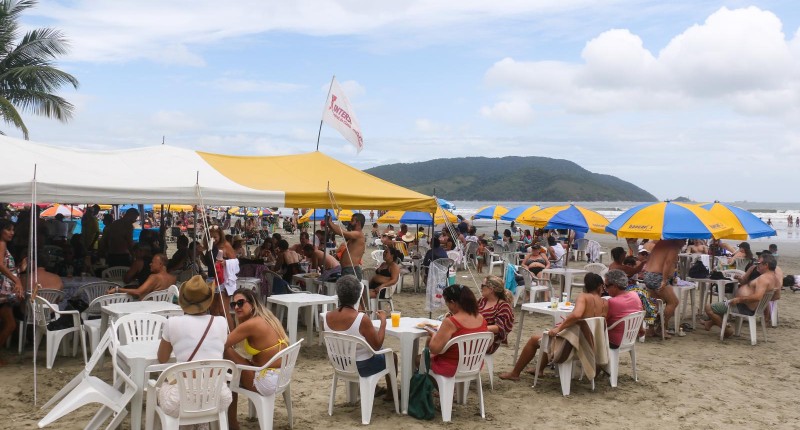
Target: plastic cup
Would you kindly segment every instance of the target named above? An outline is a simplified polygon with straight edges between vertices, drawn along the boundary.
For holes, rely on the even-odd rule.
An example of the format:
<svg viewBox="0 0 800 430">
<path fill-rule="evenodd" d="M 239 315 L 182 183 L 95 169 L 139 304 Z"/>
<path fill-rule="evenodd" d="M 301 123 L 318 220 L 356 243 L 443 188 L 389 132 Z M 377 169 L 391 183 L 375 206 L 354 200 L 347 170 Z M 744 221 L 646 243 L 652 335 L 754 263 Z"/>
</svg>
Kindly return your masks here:
<svg viewBox="0 0 800 430">
<path fill-rule="evenodd" d="M 559 303 L 558 298 L 557 296 L 553 295 L 551 298 L 550 308 L 557 308 Z"/>
<path fill-rule="evenodd" d="M 397 311 L 392 311 L 391 314 L 392 327 L 398 328 L 400 324 L 401 312 Z"/>
</svg>

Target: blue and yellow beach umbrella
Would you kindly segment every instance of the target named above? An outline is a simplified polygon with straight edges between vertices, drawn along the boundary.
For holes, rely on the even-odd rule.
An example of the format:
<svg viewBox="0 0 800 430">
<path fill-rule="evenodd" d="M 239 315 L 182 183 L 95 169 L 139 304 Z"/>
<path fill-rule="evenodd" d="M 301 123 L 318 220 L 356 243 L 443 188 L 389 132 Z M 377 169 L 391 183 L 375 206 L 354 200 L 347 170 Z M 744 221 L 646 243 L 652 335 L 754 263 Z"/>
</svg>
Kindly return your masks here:
<svg viewBox="0 0 800 430">
<path fill-rule="evenodd" d="M 537 205 L 533 205 L 531 206 L 518 206 L 511 209 L 500 217 L 501 220 L 509 221 L 513 221 L 517 222 L 520 217 L 528 216 L 541 209 L 541 207 Z"/>
<path fill-rule="evenodd" d="M 555 206 L 541 209 L 531 214 L 526 214 L 517 218 L 517 222 L 538 228 L 549 229 L 568 229 L 583 232 L 591 231 L 598 233 L 605 233 L 605 227 L 610 223 L 605 217 L 598 213 L 589 209 L 570 204 L 570 205 Z"/>
<path fill-rule="evenodd" d="M 733 229 L 732 233 L 723 236 L 723 238 L 739 240 L 744 240 L 750 238 L 756 238 L 767 237 L 776 235 L 776 231 L 754 214 L 744 209 L 715 201 L 714 203 L 702 204 L 700 206 L 708 211 L 726 225 Z"/>
<path fill-rule="evenodd" d="M 662 239 L 696 239 L 723 238 L 734 230 L 707 210 L 697 205 L 665 201 L 663 202 L 642 204 L 627 210 L 610 223 L 606 228 L 607 232 L 614 234 L 618 237 L 631 238 Z"/>
</svg>

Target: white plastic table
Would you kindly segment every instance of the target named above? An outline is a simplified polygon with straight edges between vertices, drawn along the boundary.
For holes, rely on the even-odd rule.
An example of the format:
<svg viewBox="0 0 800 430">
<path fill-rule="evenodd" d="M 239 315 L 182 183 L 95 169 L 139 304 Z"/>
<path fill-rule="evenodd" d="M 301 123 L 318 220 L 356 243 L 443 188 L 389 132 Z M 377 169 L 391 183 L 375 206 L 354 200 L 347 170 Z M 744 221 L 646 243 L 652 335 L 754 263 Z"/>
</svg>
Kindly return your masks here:
<svg viewBox="0 0 800 430">
<path fill-rule="evenodd" d="M 588 273 L 588 271 L 582 269 L 562 268 L 546 268 L 548 269 L 543 269 L 541 273 L 552 275 L 557 275 L 563 277 L 562 289 L 562 293 L 566 292 L 569 298 L 571 299 L 571 288 L 574 276 Z"/>
<path fill-rule="evenodd" d="M 517 329 L 517 337 L 512 362 L 516 363 L 525 316 L 528 313 L 536 313 L 553 316 L 554 321 L 554 325 L 560 321 L 562 317 L 565 317 L 573 311 L 574 306 L 566 307 L 563 303 L 559 303 L 557 308 L 551 308 L 551 302 L 546 302 L 524 303 L 520 306 L 522 311 Z"/>
<path fill-rule="evenodd" d="M 711 284 L 716 284 L 718 292 L 719 301 L 723 301 L 726 299 L 725 286 L 729 283 L 734 283 L 734 287 L 733 296 L 735 297 L 739 284 L 738 280 L 725 278 L 726 279 L 720 279 L 698 278 L 686 277 L 687 281 L 694 282 L 699 285 L 700 293 L 700 298 L 701 308 L 705 306 L 707 294 L 710 299 L 712 297 Z"/>
<path fill-rule="evenodd" d="M 160 342 L 160 340 L 156 341 L 140 342 L 127 345 L 120 345 L 117 351 L 118 357 L 128 365 L 130 369 L 130 376 L 137 386 L 137 391 L 131 401 L 131 429 L 141 429 L 142 408 L 144 388 L 147 379 L 145 370 L 149 365 L 158 364 L 157 353 Z M 174 355 L 170 361 L 174 362 Z"/>
<path fill-rule="evenodd" d="M 183 311 L 180 306 L 169 302 L 159 301 L 135 301 L 130 302 L 110 304 L 101 307 L 101 322 L 100 333 L 104 333 L 108 326 L 108 320 L 115 321 L 122 316 L 134 313 L 143 313 L 158 314 L 167 317 L 183 315 Z"/>
<path fill-rule="evenodd" d="M 318 305 L 336 305 L 338 302 L 338 297 L 318 294 L 307 294 L 300 293 L 296 294 L 287 294 L 273 295 L 268 298 L 266 302 L 276 305 L 284 306 L 288 309 L 287 320 L 287 327 L 289 331 L 289 341 L 291 345 L 297 341 L 298 321 L 298 311 L 300 307 L 308 306 L 308 317 L 306 321 L 307 331 L 306 340 L 310 343 L 313 333 L 313 315 L 318 314 L 314 311 Z"/>
<path fill-rule="evenodd" d="M 403 414 L 407 414 L 408 409 L 410 386 L 410 380 L 413 373 L 413 368 L 414 360 L 418 353 L 419 339 L 428 336 L 425 330 L 415 327 L 420 323 L 431 323 L 439 325 L 439 321 L 423 318 L 418 318 L 402 317 L 400 320 L 400 327 L 392 327 L 390 318 L 387 318 L 386 334 L 399 339 L 400 343 L 400 355 L 399 359 L 400 363 L 401 399 L 401 410 Z M 380 320 L 373 320 L 373 323 L 377 329 L 380 325 Z"/>
</svg>

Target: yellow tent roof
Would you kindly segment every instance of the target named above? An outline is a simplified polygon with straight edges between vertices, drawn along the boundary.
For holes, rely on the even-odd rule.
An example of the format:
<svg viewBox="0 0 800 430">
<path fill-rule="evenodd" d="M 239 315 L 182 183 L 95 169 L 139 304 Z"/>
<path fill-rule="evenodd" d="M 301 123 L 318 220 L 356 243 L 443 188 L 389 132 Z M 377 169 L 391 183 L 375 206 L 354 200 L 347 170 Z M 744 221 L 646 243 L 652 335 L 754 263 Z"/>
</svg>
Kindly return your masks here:
<svg viewBox="0 0 800 430">
<path fill-rule="evenodd" d="M 385 181 L 341 162 L 317 151 L 303 154 L 280 156 L 238 156 L 197 152 L 206 162 L 229 179 L 241 185 L 258 190 L 281 190 L 285 192 L 285 207 L 329 208 L 333 206 L 327 192 L 328 184 L 335 200 L 335 204 L 343 208 L 354 209 L 371 208 L 389 210 L 412 210 L 432 212 L 437 208 L 434 198 Z"/>
</svg>

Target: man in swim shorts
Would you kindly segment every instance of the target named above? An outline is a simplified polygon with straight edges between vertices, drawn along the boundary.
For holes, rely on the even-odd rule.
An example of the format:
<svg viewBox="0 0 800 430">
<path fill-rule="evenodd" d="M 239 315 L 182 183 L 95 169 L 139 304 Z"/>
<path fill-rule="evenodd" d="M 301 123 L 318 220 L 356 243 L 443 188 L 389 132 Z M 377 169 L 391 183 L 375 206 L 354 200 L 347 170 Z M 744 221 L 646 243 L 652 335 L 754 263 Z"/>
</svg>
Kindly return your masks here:
<svg viewBox="0 0 800 430">
<path fill-rule="evenodd" d="M 665 304 L 664 314 L 663 316 L 665 325 L 668 326 L 669 320 L 673 317 L 679 303 L 677 296 L 669 284 L 675 272 L 679 253 L 686 241 L 682 239 L 670 239 L 668 240 L 659 240 L 653 248 L 644 269 L 644 275 L 643 279 L 646 287 L 653 297 L 663 300 Z"/>
<path fill-rule="evenodd" d="M 349 226 L 347 230 L 342 229 L 339 225 L 332 223 L 329 216 L 326 217 L 326 224 L 334 234 L 342 236 L 346 239 L 346 251 L 342 256 L 340 263 L 342 268 L 341 275 L 351 275 L 356 276 L 359 280 L 363 279 L 362 271 L 360 266 L 365 249 L 365 238 L 362 230 L 365 223 L 365 218 L 363 214 L 359 213 L 355 213 L 352 217 Z"/>
</svg>

